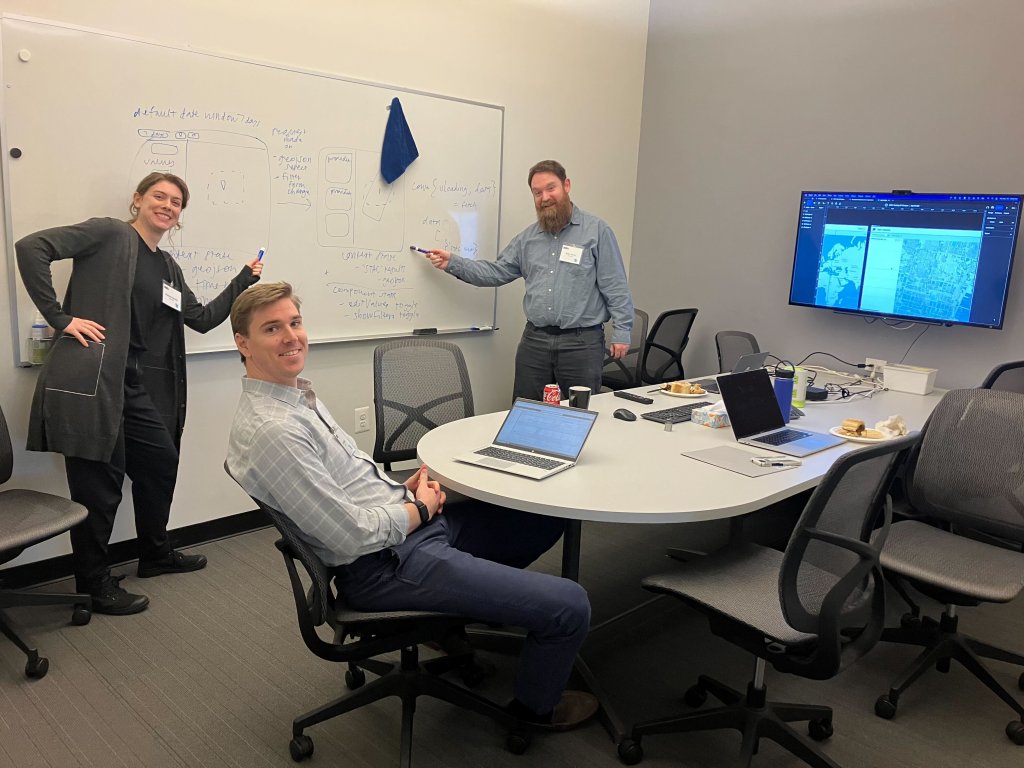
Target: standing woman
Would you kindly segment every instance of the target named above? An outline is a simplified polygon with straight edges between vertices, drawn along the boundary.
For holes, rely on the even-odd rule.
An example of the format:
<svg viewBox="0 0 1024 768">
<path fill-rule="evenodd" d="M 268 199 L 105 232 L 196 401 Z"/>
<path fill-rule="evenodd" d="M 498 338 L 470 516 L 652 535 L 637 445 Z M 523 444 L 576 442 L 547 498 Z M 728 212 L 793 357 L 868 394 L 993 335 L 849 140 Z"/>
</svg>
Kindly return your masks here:
<svg viewBox="0 0 1024 768">
<path fill-rule="evenodd" d="M 177 475 L 180 439 L 184 425 L 186 397 L 184 325 L 204 334 L 227 319 L 233 299 L 259 279 L 263 264 L 255 258 L 205 307 L 185 284 L 181 268 L 171 256 L 157 247 L 166 232 L 177 227 L 190 195 L 184 180 L 172 174 L 155 172 L 140 181 L 130 204 L 131 219 L 95 218 L 79 224 L 45 230 L 22 238 L 15 246 L 20 273 L 30 297 L 49 324 L 60 331 L 38 380 L 31 409 L 27 449 L 63 453 L 71 498 L 89 509 L 88 518 L 70 531 L 77 590 L 92 594 L 94 612 L 119 615 L 141 612 L 150 603 L 146 596 L 128 593 L 109 572 L 108 547 L 125 473 L 131 480 L 139 548 L 139 578 L 198 570 L 208 563 L 203 555 L 185 555 L 170 548 L 167 526 Z M 49 266 L 55 259 L 75 260 L 63 305 L 56 298 Z"/>
</svg>

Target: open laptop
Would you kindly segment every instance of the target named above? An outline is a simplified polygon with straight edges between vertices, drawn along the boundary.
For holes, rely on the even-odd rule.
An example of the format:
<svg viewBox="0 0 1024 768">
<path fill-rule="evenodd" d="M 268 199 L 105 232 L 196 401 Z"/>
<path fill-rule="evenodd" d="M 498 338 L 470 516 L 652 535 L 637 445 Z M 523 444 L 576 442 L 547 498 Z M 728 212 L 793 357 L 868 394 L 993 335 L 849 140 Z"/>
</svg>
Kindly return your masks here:
<svg viewBox="0 0 1024 768">
<path fill-rule="evenodd" d="M 844 439 L 828 434 L 793 428 L 786 426 L 767 371 L 762 368 L 753 371 L 719 376 L 718 382 L 722 398 L 726 407 L 735 437 L 742 444 L 750 445 L 788 455 L 802 457 L 844 443 Z"/>
<path fill-rule="evenodd" d="M 454 460 L 539 480 L 574 466 L 597 417 L 597 412 L 525 399 L 517 398 L 491 445 L 468 454 L 456 456 Z"/>
<path fill-rule="evenodd" d="M 740 356 L 733 368 L 732 373 L 739 373 L 758 369 L 763 367 L 769 352 L 758 352 Z M 710 378 L 704 379 L 692 383 L 699 384 L 706 391 L 712 393 L 720 393 L 716 378 Z"/>
</svg>

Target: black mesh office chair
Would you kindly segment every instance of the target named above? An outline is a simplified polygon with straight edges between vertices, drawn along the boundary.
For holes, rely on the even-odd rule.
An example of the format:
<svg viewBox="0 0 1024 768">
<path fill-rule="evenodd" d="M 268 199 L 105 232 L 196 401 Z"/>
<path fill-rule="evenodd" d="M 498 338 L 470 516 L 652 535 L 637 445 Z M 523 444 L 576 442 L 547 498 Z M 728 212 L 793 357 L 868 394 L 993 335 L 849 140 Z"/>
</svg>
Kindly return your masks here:
<svg viewBox="0 0 1024 768">
<path fill-rule="evenodd" d="M 403 480 L 415 469 L 400 473 L 391 472 L 391 463 L 416 459 L 416 445 L 423 435 L 436 426 L 474 415 L 473 395 L 465 360 L 460 348 L 454 344 L 432 339 L 402 339 L 382 344 L 374 350 L 374 407 L 376 430 L 373 459 L 384 466 L 395 479 Z"/>
<path fill-rule="evenodd" d="M 88 513 L 85 507 L 70 500 L 47 493 L 21 489 L 0 490 L 0 564 L 13 560 L 26 548 L 63 533 L 84 520 Z M 91 618 L 91 598 L 88 594 L 39 592 L 32 590 L 0 589 L 0 631 L 16 645 L 27 657 L 25 673 L 28 677 L 37 679 L 45 677 L 50 663 L 16 633 L 4 609 L 15 607 L 46 605 L 75 605 L 71 621 L 78 625 L 87 624 Z M 0 408 L 0 484 L 9 481 L 13 473 L 13 451 L 5 417 Z"/>
<path fill-rule="evenodd" d="M 635 309 L 629 350 L 623 358 L 617 360 L 610 357 L 606 357 L 602 375 L 602 387 L 611 390 L 625 389 L 638 386 L 642 383 L 640 377 L 640 363 L 648 333 L 649 317 L 645 310 Z"/>
<path fill-rule="evenodd" d="M 681 356 L 688 343 L 690 331 L 698 312 L 696 308 L 670 310 L 662 313 L 656 320 L 645 343 L 640 366 L 641 380 L 643 384 L 658 384 L 679 380 L 685 377 Z"/>
<path fill-rule="evenodd" d="M 289 750 L 292 758 L 298 763 L 314 753 L 313 740 L 303 732 L 307 728 L 390 696 L 400 697 L 402 704 L 400 766 L 411 766 L 412 728 L 417 696 L 429 696 L 489 717 L 509 728 L 505 747 L 518 755 L 526 750 L 530 738 L 525 726 L 514 719 L 504 707 L 437 675 L 465 664 L 466 658 L 447 656 L 424 662 L 419 661 L 418 645 L 427 642 L 441 643 L 454 632 L 461 632 L 472 619 L 439 613 L 420 611 L 364 612 L 351 609 L 333 587 L 330 571 L 296 532 L 291 522 L 279 511 L 257 499 L 252 500 L 266 513 L 283 537 L 275 544 L 283 556 L 292 588 L 301 636 L 309 649 L 321 659 L 348 664 L 344 680 L 350 692 L 294 719 Z M 397 666 L 375 657 L 399 651 L 400 659 Z M 325 625 L 333 631 L 333 641 L 324 641 L 316 629 Z M 305 570 L 310 585 L 307 592 L 297 566 Z M 367 683 L 364 669 L 380 676 Z"/>
<path fill-rule="evenodd" d="M 981 386 L 982 388 L 1014 392 L 1024 394 L 1024 360 L 1003 363 L 995 367 L 986 377 Z"/>
<path fill-rule="evenodd" d="M 880 559 L 887 576 L 911 607 L 898 628 L 885 629 L 882 640 L 925 647 L 909 668 L 875 704 L 876 715 L 888 719 L 895 716 L 900 698 L 913 682 L 932 666 L 945 673 L 955 658 L 1017 713 L 1018 719 L 1005 726 L 1008 738 L 1024 746 L 1024 706 L 998 682 L 982 661 L 982 657 L 1024 666 L 1024 655 L 1001 649 L 959 632 L 957 607 L 1012 601 L 1024 587 L 1024 554 L 1001 545 L 1004 541 L 1020 546 L 1024 538 L 1024 396 L 1017 393 L 986 389 L 952 390 L 943 397 L 926 424 L 920 447 L 909 463 L 905 485 L 911 513 L 920 517 L 894 523 Z M 904 586 L 908 585 L 945 605 L 941 618 L 923 617 Z M 1018 687 L 1024 688 L 1024 673 L 1018 679 Z"/>
<path fill-rule="evenodd" d="M 619 747 L 620 758 L 629 765 L 642 759 L 641 737 L 653 734 L 732 728 L 742 732 L 740 765 L 749 765 L 762 737 L 774 741 L 813 767 L 836 768 L 836 764 L 788 723 L 808 720 L 810 737 L 818 742 L 832 736 L 832 710 L 826 706 L 768 703 L 764 675 L 767 663 L 780 671 L 818 680 L 828 679 L 874 646 L 884 623 L 884 587 L 878 556 L 891 520 L 891 505 L 886 493 L 893 474 L 906 452 L 916 443 L 917 435 L 880 443 L 843 455 L 836 461 L 811 496 L 784 552 L 741 541 L 668 573 L 643 579 L 645 589 L 677 597 L 708 616 L 712 632 L 756 656 L 754 674 L 745 694 L 704 675 L 684 694 L 687 705 L 701 707 L 710 692 L 725 706 L 637 724 Z M 881 527 L 872 542 L 871 529 L 881 516 Z"/>
<path fill-rule="evenodd" d="M 750 333 L 741 331 L 721 331 L 716 334 L 715 339 L 720 373 L 731 373 L 740 357 L 761 351 L 754 335 Z"/>
</svg>

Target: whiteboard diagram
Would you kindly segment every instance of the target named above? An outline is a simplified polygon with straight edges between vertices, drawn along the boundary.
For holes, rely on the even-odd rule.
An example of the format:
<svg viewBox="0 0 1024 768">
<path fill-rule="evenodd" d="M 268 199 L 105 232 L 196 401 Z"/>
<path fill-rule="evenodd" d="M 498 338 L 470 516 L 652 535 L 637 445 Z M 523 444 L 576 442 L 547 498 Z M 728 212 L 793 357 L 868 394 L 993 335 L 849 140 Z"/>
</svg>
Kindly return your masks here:
<svg viewBox="0 0 1024 768">
<path fill-rule="evenodd" d="M 403 249 L 405 238 L 405 185 L 402 177 L 389 185 L 384 182 L 380 174 L 380 152 L 333 147 L 321 150 L 319 154 L 318 181 L 319 190 L 317 219 L 319 244 L 323 246 L 344 246 L 377 251 L 399 251 Z"/>
</svg>

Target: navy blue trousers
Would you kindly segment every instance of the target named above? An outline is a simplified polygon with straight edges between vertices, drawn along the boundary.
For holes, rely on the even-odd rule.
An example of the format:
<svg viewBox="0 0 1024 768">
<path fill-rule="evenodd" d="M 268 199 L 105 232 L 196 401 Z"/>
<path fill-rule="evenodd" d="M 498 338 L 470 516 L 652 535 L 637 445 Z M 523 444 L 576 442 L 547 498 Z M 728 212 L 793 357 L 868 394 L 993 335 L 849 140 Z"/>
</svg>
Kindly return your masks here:
<svg viewBox="0 0 1024 768">
<path fill-rule="evenodd" d="M 568 680 L 576 656 L 589 630 L 590 606 L 586 591 L 575 581 L 523 569 L 553 545 L 564 531 L 564 521 L 469 500 L 452 506 L 413 533 L 401 545 L 362 557 L 337 571 L 339 588 L 352 607 L 361 610 L 430 610 L 472 617 L 484 622 L 521 627 L 527 631 L 515 682 L 515 699 L 536 713 L 549 713 L 558 702 Z"/>
</svg>

